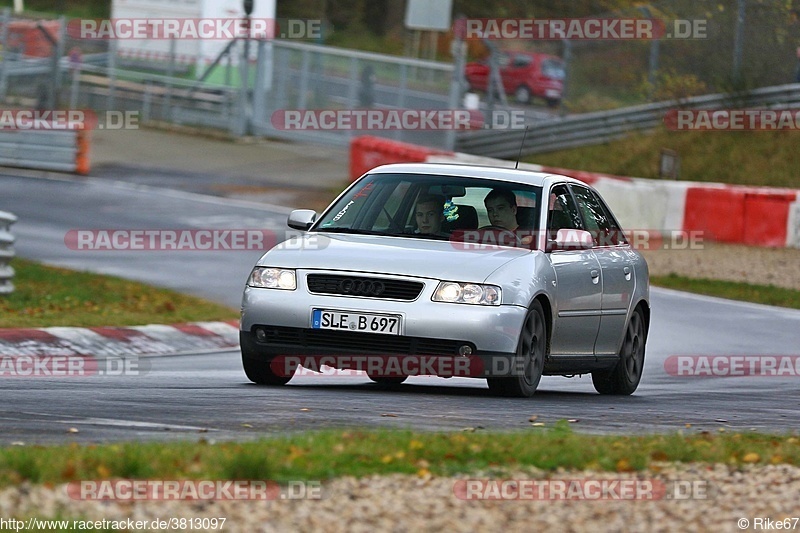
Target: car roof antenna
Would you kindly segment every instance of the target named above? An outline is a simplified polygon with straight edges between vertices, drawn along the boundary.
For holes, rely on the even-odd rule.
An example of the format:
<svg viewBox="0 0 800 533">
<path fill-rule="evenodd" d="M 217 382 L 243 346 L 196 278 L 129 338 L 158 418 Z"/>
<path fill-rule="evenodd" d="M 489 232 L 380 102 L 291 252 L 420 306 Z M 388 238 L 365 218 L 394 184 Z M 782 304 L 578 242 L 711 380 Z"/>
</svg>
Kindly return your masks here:
<svg viewBox="0 0 800 533">
<path fill-rule="evenodd" d="M 515 165 L 515 170 L 518 169 L 519 161 L 524 144 L 526 137 L 528 129 L 528 127 L 526 124 L 523 136 L 518 155 Z"/>
</svg>

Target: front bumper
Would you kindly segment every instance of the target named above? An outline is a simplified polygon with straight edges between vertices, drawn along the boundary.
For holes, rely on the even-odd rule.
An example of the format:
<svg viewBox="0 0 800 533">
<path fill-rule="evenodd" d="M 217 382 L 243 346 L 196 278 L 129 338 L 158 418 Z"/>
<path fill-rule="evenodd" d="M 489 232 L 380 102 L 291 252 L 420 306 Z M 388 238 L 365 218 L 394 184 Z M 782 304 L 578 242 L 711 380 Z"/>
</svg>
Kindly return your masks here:
<svg viewBox="0 0 800 533">
<path fill-rule="evenodd" d="M 279 336 L 274 342 L 256 343 L 259 352 L 266 355 L 304 353 L 331 353 L 341 346 L 351 353 L 386 353 L 391 346 L 389 353 L 405 353 L 404 342 L 412 353 L 429 354 L 448 354 L 448 342 L 454 346 L 452 355 L 458 355 L 458 347 L 466 343 L 471 347 L 473 354 L 514 354 L 522 325 L 527 309 L 513 305 L 487 306 L 433 302 L 431 296 L 439 280 L 412 278 L 425 284 L 421 293 L 415 301 L 386 300 L 336 295 L 310 294 L 305 283 L 305 272 L 298 270 L 297 289 L 292 291 L 246 287 L 243 297 L 240 329 L 242 334 L 253 333 L 256 327 L 268 326 L 281 333 L 301 336 L 300 341 L 285 342 L 291 337 Z M 342 332 L 343 343 L 337 343 L 337 331 L 311 330 L 311 315 L 314 308 L 324 309 L 400 315 L 404 324 L 400 336 L 349 332 Z"/>
</svg>

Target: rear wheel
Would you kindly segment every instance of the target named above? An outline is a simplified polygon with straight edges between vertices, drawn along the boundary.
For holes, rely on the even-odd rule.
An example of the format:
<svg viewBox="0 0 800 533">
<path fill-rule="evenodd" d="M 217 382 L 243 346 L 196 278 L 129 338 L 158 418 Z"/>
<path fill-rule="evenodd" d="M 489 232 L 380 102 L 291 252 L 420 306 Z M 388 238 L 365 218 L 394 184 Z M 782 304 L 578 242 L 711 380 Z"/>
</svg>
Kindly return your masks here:
<svg viewBox="0 0 800 533">
<path fill-rule="evenodd" d="M 526 315 L 518 343 L 517 351 L 514 359 L 513 370 L 514 376 L 509 378 L 488 378 L 487 380 L 490 390 L 495 394 L 512 397 L 529 397 L 533 395 L 541 379 L 548 346 L 548 333 L 543 309 L 541 304 L 537 299 L 531 306 Z"/>
<path fill-rule="evenodd" d="M 399 385 L 406 381 L 407 376 L 390 377 L 380 377 L 368 375 L 369 379 L 378 384 L 384 386 L 392 386 Z"/>
<path fill-rule="evenodd" d="M 619 360 L 614 368 L 609 371 L 596 372 L 592 373 L 592 380 L 595 388 L 600 394 L 619 395 L 630 395 L 637 389 L 642 374 L 645 354 L 646 336 L 646 326 L 642 311 L 638 307 L 633 313 L 627 326 L 625 336 L 620 352 Z"/>
<path fill-rule="evenodd" d="M 295 373 L 296 367 L 283 369 L 287 371 L 279 374 L 271 367 L 271 360 L 264 358 L 257 358 L 247 357 L 243 352 L 242 359 L 243 366 L 246 376 L 253 382 L 260 385 L 280 386 L 284 385 L 290 381 Z"/>
</svg>

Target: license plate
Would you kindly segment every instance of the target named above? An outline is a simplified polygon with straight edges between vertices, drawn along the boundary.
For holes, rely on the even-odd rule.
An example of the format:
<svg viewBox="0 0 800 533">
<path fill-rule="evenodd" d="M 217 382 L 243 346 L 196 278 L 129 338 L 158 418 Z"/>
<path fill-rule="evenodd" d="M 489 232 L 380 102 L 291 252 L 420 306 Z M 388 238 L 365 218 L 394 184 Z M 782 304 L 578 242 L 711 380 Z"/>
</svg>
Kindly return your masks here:
<svg viewBox="0 0 800 533">
<path fill-rule="evenodd" d="M 401 330 L 401 317 L 397 315 L 369 314 L 360 312 L 336 311 L 313 309 L 311 329 L 340 330 L 385 334 L 399 335 Z"/>
<path fill-rule="evenodd" d="M 546 97 L 551 98 L 556 98 L 560 97 L 560 92 L 556 90 L 550 89 L 549 89 L 545 91 L 545 93 Z"/>
</svg>

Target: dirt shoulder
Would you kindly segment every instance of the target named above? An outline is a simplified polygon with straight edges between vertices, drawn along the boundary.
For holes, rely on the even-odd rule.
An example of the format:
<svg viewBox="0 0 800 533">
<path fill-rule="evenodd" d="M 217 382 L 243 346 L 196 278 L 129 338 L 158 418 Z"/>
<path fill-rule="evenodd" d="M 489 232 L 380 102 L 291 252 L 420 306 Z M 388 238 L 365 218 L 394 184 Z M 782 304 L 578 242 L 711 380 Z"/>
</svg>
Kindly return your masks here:
<svg viewBox="0 0 800 533">
<path fill-rule="evenodd" d="M 705 243 L 702 249 L 690 250 L 666 250 L 642 251 L 649 265 L 651 275 L 667 275 L 671 273 L 692 278 L 703 278 L 742 282 L 760 285 L 769 285 L 800 290 L 800 249 L 790 248 L 764 248 L 741 245 L 712 243 Z"/>
</svg>

